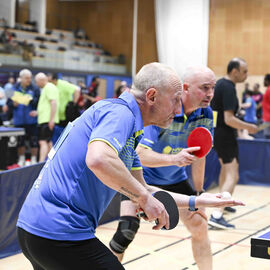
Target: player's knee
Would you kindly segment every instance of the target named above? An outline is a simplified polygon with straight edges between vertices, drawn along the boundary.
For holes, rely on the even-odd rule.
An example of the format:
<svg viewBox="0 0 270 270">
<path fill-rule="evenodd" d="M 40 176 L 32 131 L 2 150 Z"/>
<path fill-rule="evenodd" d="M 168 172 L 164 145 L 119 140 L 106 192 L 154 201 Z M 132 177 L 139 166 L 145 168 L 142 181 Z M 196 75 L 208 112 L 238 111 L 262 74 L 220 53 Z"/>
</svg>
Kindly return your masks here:
<svg viewBox="0 0 270 270">
<path fill-rule="evenodd" d="M 30 142 L 30 147 L 35 148 L 37 148 L 39 144 L 38 143 L 38 137 L 36 136 L 32 136 Z"/>
<path fill-rule="evenodd" d="M 193 237 L 200 238 L 204 238 L 208 231 L 208 225 L 206 220 L 199 214 L 195 214 L 191 220 L 188 228 L 191 233 Z"/>
<path fill-rule="evenodd" d="M 111 249 L 115 252 L 118 253 L 122 253 L 126 250 L 128 246 L 133 240 L 137 232 L 140 225 L 140 221 L 138 218 L 131 216 L 124 216 L 120 218 L 117 230 L 109 244 Z"/>
</svg>

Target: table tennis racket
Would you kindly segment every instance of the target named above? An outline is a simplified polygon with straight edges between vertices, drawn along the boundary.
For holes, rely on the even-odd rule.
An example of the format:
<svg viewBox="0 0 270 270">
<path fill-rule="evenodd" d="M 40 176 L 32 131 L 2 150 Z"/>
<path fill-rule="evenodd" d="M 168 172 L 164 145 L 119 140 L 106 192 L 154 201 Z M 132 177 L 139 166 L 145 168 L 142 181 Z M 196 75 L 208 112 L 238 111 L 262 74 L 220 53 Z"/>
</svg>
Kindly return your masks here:
<svg viewBox="0 0 270 270">
<path fill-rule="evenodd" d="M 187 146 L 190 147 L 200 146 L 200 150 L 194 151 L 193 154 L 198 157 L 201 158 L 207 155 L 211 149 L 212 145 L 212 136 L 210 132 L 207 128 L 201 127 L 196 127 L 189 135 L 187 141 Z"/>
<path fill-rule="evenodd" d="M 158 191 L 152 195 L 164 205 L 167 212 L 169 216 L 169 223 L 170 223 L 168 231 L 176 227 L 179 221 L 179 215 L 178 208 L 174 199 L 168 192 L 164 191 Z M 141 209 L 137 212 L 137 216 L 140 217 L 146 216 L 142 209 Z M 155 221 L 157 225 L 158 223 L 158 219 Z M 164 226 L 162 229 L 167 230 Z"/>
<path fill-rule="evenodd" d="M 258 126 L 258 132 L 267 128 L 270 127 L 270 123 L 266 122 L 263 123 L 259 125 Z"/>
</svg>

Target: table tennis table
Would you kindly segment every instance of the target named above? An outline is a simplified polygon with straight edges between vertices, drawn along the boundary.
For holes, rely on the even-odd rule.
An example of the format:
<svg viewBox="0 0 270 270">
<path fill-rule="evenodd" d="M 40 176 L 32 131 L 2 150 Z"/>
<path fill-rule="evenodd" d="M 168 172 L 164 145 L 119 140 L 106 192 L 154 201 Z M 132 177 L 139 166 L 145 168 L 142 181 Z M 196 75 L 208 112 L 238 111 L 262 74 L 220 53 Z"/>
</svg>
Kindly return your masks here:
<svg viewBox="0 0 270 270">
<path fill-rule="evenodd" d="M 25 132 L 24 128 L 20 128 L 8 127 L 1 126 L 0 129 L 0 147 L 1 151 L 0 160 L 0 170 L 4 170 L 8 167 L 7 166 L 13 163 L 13 159 L 16 158 L 17 160 L 17 157 L 13 157 L 12 152 L 13 154 L 13 150 L 10 149 L 15 149 L 17 153 L 17 151 L 12 145 L 18 146 L 17 145 L 17 141 L 16 137 L 18 136 L 22 136 L 26 133 Z"/>
<path fill-rule="evenodd" d="M 270 259 L 270 228 L 267 229 L 257 235 L 251 238 L 251 257 L 255 257 L 259 258 Z"/>
<path fill-rule="evenodd" d="M 0 137 L 4 137 L 17 136 L 21 136 L 25 134 L 25 130 L 22 128 L 6 127 L 1 126 L 0 129 Z"/>
</svg>

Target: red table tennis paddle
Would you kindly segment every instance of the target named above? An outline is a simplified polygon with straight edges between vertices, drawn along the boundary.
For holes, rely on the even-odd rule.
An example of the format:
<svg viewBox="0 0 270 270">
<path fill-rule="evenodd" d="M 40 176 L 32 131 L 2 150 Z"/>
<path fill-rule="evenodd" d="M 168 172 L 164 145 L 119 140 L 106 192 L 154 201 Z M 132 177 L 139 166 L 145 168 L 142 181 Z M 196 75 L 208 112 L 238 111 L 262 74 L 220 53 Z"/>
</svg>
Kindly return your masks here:
<svg viewBox="0 0 270 270">
<path fill-rule="evenodd" d="M 174 199 L 168 192 L 164 191 L 158 191 L 152 195 L 164 205 L 167 212 L 169 216 L 169 223 L 170 223 L 168 231 L 176 227 L 179 221 L 179 215 L 178 208 Z M 137 216 L 140 217 L 146 216 L 144 212 L 140 209 L 137 213 Z M 158 220 L 155 220 L 156 224 L 158 224 Z M 164 227 L 162 229 L 168 230 Z"/>
<path fill-rule="evenodd" d="M 207 128 L 201 127 L 196 127 L 189 135 L 187 141 L 187 146 L 190 147 L 200 146 L 200 150 L 196 151 L 193 152 L 194 155 L 200 158 L 201 158 L 207 155 L 211 149 L 212 145 L 212 136 L 210 132 Z"/>
</svg>

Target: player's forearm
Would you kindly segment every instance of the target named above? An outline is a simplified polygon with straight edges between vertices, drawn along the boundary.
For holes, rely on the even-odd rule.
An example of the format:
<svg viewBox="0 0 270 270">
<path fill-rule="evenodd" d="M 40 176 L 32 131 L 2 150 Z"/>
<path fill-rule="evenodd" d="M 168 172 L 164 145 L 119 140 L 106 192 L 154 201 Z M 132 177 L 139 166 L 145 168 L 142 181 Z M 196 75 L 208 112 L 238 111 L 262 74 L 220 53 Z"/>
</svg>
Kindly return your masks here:
<svg viewBox="0 0 270 270">
<path fill-rule="evenodd" d="M 80 96 L 80 89 L 78 88 L 77 87 L 73 95 L 73 102 L 76 103 L 77 103 L 78 100 Z"/>
<path fill-rule="evenodd" d="M 54 122 L 55 117 L 57 110 L 57 102 L 55 100 L 51 100 L 50 104 L 51 103 L 50 121 L 50 122 Z"/>
<path fill-rule="evenodd" d="M 140 159 L 142 165 L 148 167 L 156 167 L 169 166 L 174 165 L 173 162 L 172 155 L 158 153 L 142 146 L 138 146 L 136 150 L 137 153 Z"/>
<path fill-rule="evenodd" d="M 252 104 L 250 103 L 243 103 L 241 106 L 241 108 L 245 109 L 250 108 Z"/>
<path fill-rule="evenodd" d="M 123 194 L 127 196 L 132 200 L 141 204 L 144 204 L 147 199 L 149 193 L 145 187 L 135 178 L 131 174 L 120 159 L 112 148 L 105 143 L 100 141 L 96 141 L 89 144 L 88 149 L 86 157 L 86 163 L 88 167 L 99 179 L 103 183 L 113 189 L 118 191 Z"/>
<path fill-rule="evenodd" d="M 205 157 L 201 158 L 192 163 L 192 177 L 195 191 L 202 191 L 203 189 L 204 180 L 205 170 Z"/>
<path fill-rule="evenodd" d="M 251 125 L 247 123 L 243 121 L 242 121 L 234 116 L 232 116 L 226 117 L 226 115 L 224 119 L 226 124 L 227 125 L 233 128 L 238 129 L 248 129 L 250 126 Z"/>
</svg>

